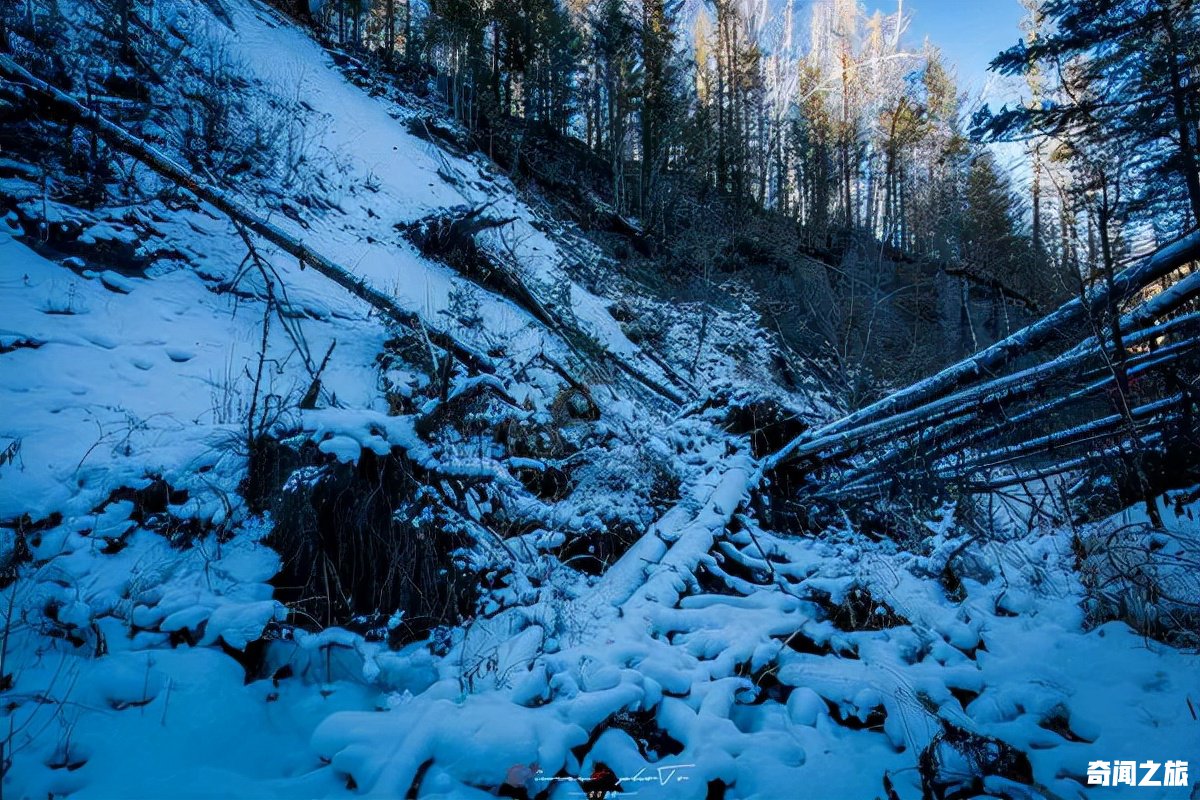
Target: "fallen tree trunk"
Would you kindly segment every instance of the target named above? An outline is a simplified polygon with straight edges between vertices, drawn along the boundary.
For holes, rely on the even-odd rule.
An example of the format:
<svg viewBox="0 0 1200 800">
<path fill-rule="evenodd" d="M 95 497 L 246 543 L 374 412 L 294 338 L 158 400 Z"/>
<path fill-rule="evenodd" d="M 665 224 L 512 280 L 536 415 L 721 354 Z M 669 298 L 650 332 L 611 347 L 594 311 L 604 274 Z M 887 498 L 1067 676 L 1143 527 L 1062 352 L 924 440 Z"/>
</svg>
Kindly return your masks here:
<svg viewBox="0 0 1200 800">
<path fill-rule="evenodd" d="M 1040 481 L 1119 456 L 1128 455 L 1130 446 L 1153 447 L 1161 443 L 1164 437 L 1160 431 L 1154 431 L 1142 436 L 1132 436 L 1121 440 L 1119 444 L 1098 451 L 1086 452 L 1077 456 L 1045 465 L 992 478 L 964 479 L 956 485 L 965 493 L 982 493 Z M 895 480 L 875 482 L 864 481 L 823 494 L 816 499 L 829 504 L 841 504 L 886 499 L 889 491 L 897 484 Z"/>
<path fill-rule="evenodd" d="M 877 415 L 868 421 L 861 421 L 852 430 L 841 429 L 838 421 L 799 437 L 765 463 L 766 470 L 782 462 L 820 455 L 825 458 L 844 457 L 860 452 L 879 442 L 908 435 L 920 429 L 943 424 L 961 416 L 977 416 L 980 410 L 993 404 L 1021 398 L 1078 368 L 1104 350 L 1095 337 L 1089 337 L 1073 348 L 1044 363 L 948 394 L 944 394 L 899 413 Z M 1175 286 L 1123 317 L 1122 328 L 1128 330 L 1126 345 L 1133 346 L 1150 341 L 1200 321 L 1200 314 L 1190 314 L 1144 328 L 1155 318 L 1176 309 L 1200 291 L 1200 280 L 1190 281 L 1197 274 L 1179 283 L 1188 291 L 1175 292 Z"/>
<path fill-rule="evenodd" d="M 1031 456 L 1071 447 L 1099 436 L 1111 435 L 1129 421 L 1138 423 L 1158 417 L 1186 400 L 1182 392 L 1171 396 L 1131 409 L 1127 414 L 1113 414 L 1084 424 L 989 451 L 961 464 L 953 464 L 938 471 L 939 479 L 950 481 L 979 471 L 1000 467 Z"/>
<path fill-rule="evenodd" d="M 934 264 L 947 276 L 959 278 L 968 283 L 987 288 L 999 293 L 1006 299 L 1014 301 L 1017 305 L 1033 313 L 1041 311 L 1037 302 L 1031 297 L 1008 286 L 1002 281 L 996 278 L 984 276 L 964 264 L 957 266 L 940 262 Z"/>
<path fill-rule="evenodd" d="M 935 416 L 930 436 L 922 433 L 932 426 L 928 417 L 922 417 L 917 411 L 929 411 L 940 403 L 903 415 L 910 421 L 900 430 L 867 433 L 861 443 L 852 437 L 842 443 L 856 447 L 845 452 L 827 451 L 820 454 L 827 465 L 834 457 L 850 460 L 843 473 L 824 477 L 809 499 L 832 503 L 885 494 L 887 489 L 912 479 L 921 480 L 933 477 L 944 483 L 968 481 L 970 466 L 978 470 L 987 466 L 975 453 L 960 465 L 947 460 L 981 443 L 988 444 L 1028 423 L 1047 418 L 1052 412 L 1097 394 L 1114 383 L 1112 374 L 1095 381 L 1087 375 L 1088 385 L 1009 416 L 1006 407 L 1009 402 L 1030 396 L 1066 378 L 1076 363 L 1100 352 L 1094 343 L 1090 351 L 1077 348 L 1051 362 L 961 393 L 970 398 Z M 1130 362 L 1130 376 L 1169 367 L 1199 352 L 1200 339 L 1189 332 L 1200 320 L 1200 314 L 1188 314 L 1138 332 L 1129 340 L 1135 344 L 1151 341 L 1166 334 L 1188 333 L 1184 339 L 1134 357 Z M 1053 434 L 1013 444 L 1013 453 L 1001 447 L 994 454 L 1014 457 L 990 464 L 990 467 L 1039 454 L 1039 442 L 1049 451 L 1083 443 L 1116 426 L 1116 416 L 1088 422 L 1066 432 L 1071 441 Z M 1164 410 L 1163 404 L 1187 400 L 1178 394 L 1168 400 L 1155 402 L 1133 410 L 1138 419 Z M 1005 420 L 986 427 L 979 427 L 979 410 L 986 406 L 1006 414 Z M 996 389 L 1018 375 L 1032 379 L 1004 389 L 1003 395 L 984 397 L 977 393 L 982 389 Z M 864 463 L 853 461 L 855 455 L 867 453 L 886 442 L 887 446 Z M 904 442 L 896 439 L 920 433 L 920 441 Z M 1028 456 L 1014 452 L 1017 448 L 1028 452 Z"/>
<path fill-rule="evenodd" d="M 483 215 L 489 204 L 473 209 L 451 209 L 448 213 L 419 221 L 411 225 L 400 226 L 425 256 L 438 259 L 472 281 L 508 299 L 559 336 L 576 355 L 584 355 L 579 342 L 586 334 L 559 314 L 539 297 L 521 278 L 516 268 L 517 256 L 509 247 L 509 261 L 497 256 L 478 243 L 475 237 L 486 230 L 500 228 L 512 222 L 515 218 L 491 218 Z M 607 361 L 652 392 L 676 405 L 682 405 L 687 398 L 678 390 L 650 376 L 607 348 L 601 347 L 599 355 L 600 360 Z M 650 351 L 640 350 L 641 354 L 660 368 L 667 379 L 677 386 L 683 386 L 694 392 L 694 388 L 677 376 L 663 360 Z M 567 381 L 578 388 L 580 384 L 573 377 Z M 558 365 L 561 375 L 567 375 L 564 367 Z"/>
<path fill-rule="evenodd" d="M 1104 460 L 1127 455 L 1130 442 L 1124 442 L 1118 445 L 1093 453 L 1089 453 L 1070 459 L 1045 466 L 992 479 L 964 484 L 964 489 L 975 492 L 983 492 L 994 491 L 1028 483 L 1038 482 L 1057 475 L 1061 475 Z M 1164 440 L 1161 432 L 1153 432 L 1138 439 L 1138 444 L 1143 447 L 1154 447 Z"/>
<path fill-rule="evenodd" d="M 480 247 L 475 238 L 481 232 L 510 224 L 515 218 L 495 218 L 483 216 L 489 204 L 471 209 L 452 208 L 428 218 L 409 224 L 397 225 L 426 257 L 439 260 L 470 280 L 509 299 L 551 330 L 557 331 L 559 326 L 551 313 L 510 268 Z"/>
<path fill-rule="evenodd" d="M 1098 395 L 1116 382 L 1116 377 L 1109 372 L 1102 377 L 1089 383 L 1083 387 L 1016 414 L 999 423 L 967 433 L 934 450 L 932 456 L 941 458 L 985 442 L 994 441 L 996 437 L 1024 423 L 1050 414 L 1078 402 Z M 1129 359 L 1127 366 L 1128 376 L 1132 379 L 1155 369 L 1171 366 L 1193 352 L 1200 352 L 1200 337 L 1194 337 Z M 963 434 L 961 430 L 935 434 L 935 440 L 946 440 L 949 436 Z"/>
<path fill-rule="evenodd" d="M 878 476 L 903 471 L 902 463 L 919 457 L 930 463 L 941 460 L 980 444 L 991 442 L 1022 425 L 1098 395 L 1117 381 L 1110 371 L 1102 368 L 1081 377 L 1090 380 L 1085 386 L 1004 418 L 1004 420 L 981 428 L 976 417 L 957 417 L 941 423 L 924 439 L 930 444 L 919 443 L 913 446 L 895 446 L 852 469 L 838 481 L 840 486 L 830 487 L 829 491 L 835 492 L 842 488 L 851 488 L 864 481 L 878 480 Z M 1128 376 L 1132 378 L 1173 365 L 1192 353 L 1200 352 L 1200 337 L 1190 337 L 1184 340 L 1135 356 L 1128 361 Z M 1029 393 L 1035 393 L 1042 385 L 1036 384 L 1029 387 Z M 1091 381 L 1091 376 L 1099 372 L 1104 376 Z M 825 497 L 827 492 L 822 490 L 817 497 Z"/>
<path fill-rule="evenodd" d="M 0 54 L 0 74 L 13 84 L 36 94 L 63 114 L 99 136 L 115 149 L 139 160 L 161 176 L 178 184 L 264 239 L 297 258 L 302 267 L 309 266 L 366 303 L 394 322 L 417 332 L 425 331 L 432 342 L 478 372 L 494 374 L 495 367 L 487 356 L 464 343 L 448 332 L 430 325 L 414 312 L 402 308 L 377 289 L 240 203 L 228 192 L 199 178 L 185 167 L 141 139 L 83 105 L 59 89 L 35 76 L 6 54 Z M 687 399 L 683 393 L 653 378 L 615 354 L 605 351 L 605 358 L 640 384 L 676 405 L 682 405 Z M 480 230 L 502 224 L 481 216 L 482 208 L 469 213 L 447 232 L 452 240 L 470 239 Z M 562 325 L 523 285 L 515 281 L 519 297 L 534 316 L 552 327 Z M 668 379 L 675 379 L 669 370 L 663 370 Z"/>
<path fill-rule="evenodd" d="M 610 353 L 608 358 L 617 368 L 651 391 L 679 406 L 683 405 L 689 399 L 680 392 L 658 381 L 629 364 L 623 359 Z"/>
<path fill-rule="evenodd" d="M 418 332 L 424 327 L 433 343 L 453 355 L 470 368 L 480 372 L 494 373 L 495 369 L 489 358 L 447 332 L 430 327 L 414 312 L 402 308 L 389 297 L 242 204 L 228 192 L 201 179 L 185 167 L 147 143 L 83 105 L 57 88 L 33 75 L 14 61 L 11 56 L 0 54 L 0 74 L 12 83 L 36 94 L 82 126 L 95 133 L 115 149 L 137 159 L 163 177 L 176 183 L 272 244 L 297 258 L 302 267 L 309 266 L 366 303 L 395 323 Z"/>
<path fill-rule="evenodd" d="M 1047 344 L 1071 326 L 1079 323 L 1105 308 L 1109 302 L 1125 300 L 1141 289 L 1187 263 L 1200 259 L 1200 231 L 1193 233 L 1150 255 L 1115 276 L 1111 284 L 1096 285 L 1082 297 L 1071 300 L 1049 315 L 972 356 L 944 369 L 935 375 L 892 394 L 860 410 L 798 437 L 766 461 L 764 467 L 769 470 L 784 462 L 809 455 L 819 450 L 821 445 L 855 430 L 923 407 L 974 381 L 993 373 L 1000 367 Z M 1161 315 L 1166 307 L 1182 305 L 1181 296 L 1196 292 L 1200 287 L 1186 279 L 1155 298 L 1160 301 L 1143 312 L 1147 316 Z"/>
</svg>

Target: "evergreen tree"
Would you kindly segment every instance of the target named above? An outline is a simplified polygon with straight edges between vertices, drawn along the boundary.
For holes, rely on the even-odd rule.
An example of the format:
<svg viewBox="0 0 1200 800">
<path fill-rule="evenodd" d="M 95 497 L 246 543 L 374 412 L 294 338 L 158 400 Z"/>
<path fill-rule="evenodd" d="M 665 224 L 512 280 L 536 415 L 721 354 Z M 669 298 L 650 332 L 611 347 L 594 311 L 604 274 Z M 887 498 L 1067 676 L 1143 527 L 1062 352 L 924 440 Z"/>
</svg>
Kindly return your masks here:
<svg viewBox="0 0 1200 800">
<path fill-rule="evenodd" d="M 988 278 L 998 280 L 1010 280 L 1018 276 L 1028 264 L 1022 262 L 1027 253 L 1026 243 L 1020 228 L 1023 210 L 1010 183 L 989 150 L 980 147 L 971 159 L 965 182 L 961 234 L 962 259 Z"/>
<path fill-rule="evenodd" d="M 1038 133 L 1069 139 L 1118 142 L 1125 154 L 1138 156 L 1142 196 L 1156 205 L 1186 203 L 1193 223 L 1200 226 L 1200 93 L 1193 80 L 1200 61 L 1200 4 L 1193 0 L 1048 0 L 1037 10 L 1045 24 L 1041 34 L 1000 54 L 991 66 L 1004 74 L 1025 74 L 1044 69 L 1064 76 L 1061 94 L 1024 107 L 1003 109 L 997 114 L 983 113 L 976 121 L 976 132 L 997 140 Z"/>
<path fill-rule="evenodd" d="M 675 18 L 678 10 L 676 0 L 641 0 L 640 38 L 641 52 L 640 154 L 641 158 L 640 203 L 645 224 L 650 230 L 661 231 L 663 227 L 663 211 L 664 197 L 662 183 L 671 147 L 676 143 L 681 130 L 676 122 L 684 110 L 680 97 L 679 74 L 676 56 Z"/>
</svg>

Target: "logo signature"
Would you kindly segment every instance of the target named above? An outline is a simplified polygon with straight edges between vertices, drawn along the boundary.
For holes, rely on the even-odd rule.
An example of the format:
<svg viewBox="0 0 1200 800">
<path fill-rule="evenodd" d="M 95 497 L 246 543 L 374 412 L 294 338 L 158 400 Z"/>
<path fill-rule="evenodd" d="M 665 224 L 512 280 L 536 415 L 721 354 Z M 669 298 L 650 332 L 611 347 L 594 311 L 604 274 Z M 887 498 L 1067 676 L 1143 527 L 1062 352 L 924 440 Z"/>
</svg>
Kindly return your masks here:
<svg viewBox="0 0 1200 800">
<path fill-rule="evenodd" d="M 547 775 L 537 766 L 520 776 L 530 783 L 578 783 L 583 794 L 589 800 L 604 800 L 617 795 L 637 795 L 639 787 L 665 787 L 690 780 L 688 772 L 697 765 L 690 763 L 662 764 L 651 767 L 644 767 L 630 775 L 618 775 L 603 762 L 596 762 L 590 776 Z"/>
<path fill-rule="evenodd" d="M 647 774 L 646 767 L 640 770 L 632 776 L 618 778 L 619 781 L 632 783 L 657 781 L 658 785 L 665 786 L 672 782 L 680 782 L 689 780 L 686 770 L 694 768 L 696 764 L 679 764 L 675 765 L 665 765 L 656 767 L 652 774 Z"/>
</svg>

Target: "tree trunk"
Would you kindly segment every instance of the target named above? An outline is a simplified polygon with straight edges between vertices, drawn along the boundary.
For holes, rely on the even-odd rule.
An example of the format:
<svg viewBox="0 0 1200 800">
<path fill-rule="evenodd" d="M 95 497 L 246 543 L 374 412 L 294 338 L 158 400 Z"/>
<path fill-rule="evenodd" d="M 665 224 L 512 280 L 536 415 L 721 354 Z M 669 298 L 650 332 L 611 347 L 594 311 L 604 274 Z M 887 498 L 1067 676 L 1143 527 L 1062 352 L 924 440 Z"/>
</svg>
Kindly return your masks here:
<svg viewBox="0 0 1200 800">
<path fill-rule="evenodd" d="M 404 34 L 404 57 L 406 62 L 411 62 L 412 54 L 411 50 L 412 32 L 412 0 L 406 0 L 405 5 Z"/>
<path fill-rule="evenodd" d="M 387 40 L 386 47 L 386 58 L 389 65 L 394 61 L 395 41 L 396 26 L 395 25 L 395 4 L 396 0 L 386 0 L 385 11 L 385 27 Z"/>
<path fill-rule="evenodd" d="M 481 372 L 493 373 L 495 369 L 489 358 L 445 332 L 429 328 L 418 314 L 401 308 L 390 298 L 256 213 L 244 207 L 227 192 L 196 177 L 191 171 L 27 71 L 7 55 L 0 54 L 0 74 L 58 107 L 65 115 L 75 118 L 83 126 L 95 132 L 114 148 L 138 159 L 164 177 L 176 183 L 300 261 L 301 267 L 310 266 L 399 325 L 418 331 L 426 328 L 432 341 L 471 368 Z"/>
<path fill-rule="evenodd" d="M 849 437 L 855 429 L 922 407 L 971 382 L 994 373 L 1002 366 L 1045 345 L 1107 306 L 1111 296 L 1122 301 L 1151 283 L 1168 275 L 1181 266 L 1200 257 L 1200 231 L 1194 233 L 1156 252 L 1114 276 L 1110 284 L 1101 285 L 1064 304 L 1057 310 L 1000 341 L 928 378 L 899 391 L 841 419 L 812 430 L 795 439 L 767 460 L 767 469 L 818 449 L 820 441 L 829 441 L 836 437 Z M 1179 298 L 1171 294 L 1186 294 L 1181 289 L 1186 282 L 1188 292 L 1200 291 L 1200 279 L 1193 284 L 1190 277 L 1142 306 L 1146 313 L 1161 314 L 1170 302 L 1178 306 Z M 1128 315 L 1131 321 L 1139 320 L 1138 311 Z"/>
<path fill-rule="evenodd" d="M 1118 410 L 1129 433 L 1132 450 L 1133 467 L 1146 507 L 1148 517 L 1155 526 L 1162 527 L 1162 520 L 1157 507 L 1157 497 L 1153 492 L 1145 471 L 1145 455 L 1140 441 L 1137 436 L 1137 424 L 1131 408 L 1130 383 L 1128 372 L 1128 355 L 1121 326 L 1119 303 L 1114 287 L 1115 264 L 1110 231 L 1111 211 L 1107 177 L 1101 176 L 1101 200 L 1098 218 L 1098 224 L 1105 282 L 1108 289 L 1108 309 L 1114 358 L 1110 365 L 1116 379 Z"/>
<path fill-rule="evenodd" d="M 1163 8 L 1160 15 L 1168 43 L 1168 70 L 1171 83 L 1172 110 L 1175 118 L 1179 142 L 1180 168 L 1183 173 L 1189 196 L 1192 213 L 1197 227 L 1200 227 L 1200 162 L 1197 157 L 1197 143 L 1193 142 L 1192 129 L 1195 123 L 1189 117 L 1187 110 L 1187 98 L 1189 92 L 1194 92 L 1195 88 L 1191 82 L 1185 86 L 1177 55 L 1181 52 L 1174 24 L 1171 19 L 1169 8 Z"/>
</svg>

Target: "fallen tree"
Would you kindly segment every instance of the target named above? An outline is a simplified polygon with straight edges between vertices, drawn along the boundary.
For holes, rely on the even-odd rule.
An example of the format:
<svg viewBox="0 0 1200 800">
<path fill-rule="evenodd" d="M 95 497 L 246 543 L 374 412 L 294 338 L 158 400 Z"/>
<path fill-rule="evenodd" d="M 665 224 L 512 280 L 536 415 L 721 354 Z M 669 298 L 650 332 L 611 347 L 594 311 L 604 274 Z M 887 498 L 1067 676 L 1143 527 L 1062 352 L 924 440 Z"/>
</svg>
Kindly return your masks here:
<svg viewBox="0 0 1200 800">
<path fill-rule="evenodd" d="M 872 425 L 884 431 L 888 425 L 878 425 L 915 410 L 923 411 L 931 404 L 964 387 L 995 374 L 1018 358 L 1033 353 L 1106 308 L 1110 303 L 1123 301 L 1187 263 L 1200 259 L 1200 231 L 1196 231 L 1140 260 L 1114 277 L 1111 283 L 1098 284 L 1045 317 L 1002 340 L 928 378 L 890 395 L 860 410 L 797 437 L 765 462 L 765 469 L 770 470 L 784 463 L 816 454 L 835 440 L 856 435 Z M 1139 312 L 1133 322 L 1145 324 L 1145 318 L 1157 318 L 1200 292 L 1200 280 L 1193 275 L 1159 295 Z"/>
<path fill-rule="evenodd" d="M 1091 360 L 1103 355 L 1101 344 L 1091 339 L 1079 346 L 1046 362 L 966 388 L 905 411 L 870 422 L 844 432 L 834 432 L 805 442 L 795 448 L 793 460 L 804 457 L 819 458 L 824 461 L 851 456 L 869 450 L 880 444 L 963 417 L 977 420 L 984 411 L 1025 398 L 1064 380 L 1066 376 L 1077 374 Z M 1187 315 L 1157 326 L 1128 334 L 1126 338 L 1127 345 L 1134 346 L 1145 343 L 1176 329 L 1200 322 L 1200 315 Z"/>
<path fill-rule="evenodd" d="M 920 430 L 920 441 L 910 442 L 892 440 L 887 448 L 847 471 L 838 482 L 838 486 L 824 488 L 816 494 L 823 499 L 843 497 L 866 485 L 879 482 L 881 475 L 898 473 L 914 462 L 933 464 L 975 447 L 988 444 L 1074 405 L 1095 399 L 1116 386 L 1116 377 L 1107 369 L 1101 368 L 1078 377 L 1087 382 L 1082 387 L 1013 413 L 1006 413 L 1000 421 L 985 424 L 978 414 L 958 417 L 934 426 L 932 430 Z M 1130 358 L 1127 364 L 1127 374 L 1132 380 L 1178 366 L 1200 350 L 1200 337 L 1190 336 L 1182 340 Z M 1025 394 L 1034 394 L 1046 385 L 1030 384 Z"/>
<path fill-rule="evenodd" d="M 971 492 L 1012 485 L 1014 475 L 1038 478 L 1095 464 L 1098 454 L 1128 451 L 1141 471 L 1148 445 L 1169 440 L 1189 425 L 1195 414 L 1198 388 L 1184 377 L 1200 368 L 1200 314 L 1193 305 L 1200 296 L 1200 272 L 1192 272 L 1146 298 L 1150 286 L 1189 262 L 1200 259 L 1200 233 L 1194 233 L 1137 262 L 1111 282 L 1105 282 L 1005 340 L 861 410 L 797 436 L 761 464 L 763 474 L 772 477 L 782 508 L 835 508 L 847 503 L 867 502 L 913 491 L 929 497 L 948 489 Z M 1129 311 L 1117 312 L 1117 302 L 1139 298 Z M 1013 470 L 1017 465 L 1037 463 L 1037 469 Z M 1139 480 L 1152 497 L 1152 488 L 1143 475 Z M 1025 363 L 1018 370 L 1012 367 L 1018 357 Z M 1135 377 L 1140 388 L 1130 392 Z M 1111 322 L 1096 323 L 1107 314 Z"/>
<path fill-rule="evenodd" d="M 477 372 L 494 373 L 495 368 L 490 359 L 450 333 L 430 326 L 416 313 L 401 307 L 386 295 L 241 203 L 229 192 L 198 177 L 190 170 L 146 142 L 88 108 L 57 88 L 35 76 L 17 63 L 8 55 L 0 54 L 0 75 L 14 85 L 34 94 L 65 117 L 93 132 L 115 149 L 137 159 L 161 176 L 179 185 L 265 240 L 298 259 L 301 268 L 310 267 L 369 305 L 391 321 L 419 333 L 424 330 L 434 344 Z"/>
<path fill-rule="evenodd" d="M 980 471 L 991 469 L 1036 455 L 1051 453 L 1098 438 L 1110 435 L 1128 421 L 1125 414 L 1114 414 L 1066 429 L 988 451 L 969 460 L 939 469 L 938 476 L 944 480 L 951 480 Z M 1167 413 L 1187 400 L 1181 392 L 1168 397 L 1133 408 L 1128 413 L 1128 419 L 1137 424 L 1160 416 L 1169 421 L 1176 421 L 1181 416 Z"/>
<path fill-rule="evenodd" d="M 521 277 L 517 268 L 518 257 L 510 245 L 505 259 L 477 243 L 476 236 L 484 231 L 501 228 L 516 220 L 512 218 L 495 218 L 484 215 L 489 205 L 472 208 L 454 208 L 408 225 L 398 225 L 425 256 L 441 260 L 464 276 L 510 300 L 558 335 L 576 355 L 582 355 L 588 335 L 554 307 L 541 299 Z M 687 398 L 675 386 L 682 386 L 694 393 L 695 389 L 674 372 L 666 362 L 651 351 L 643 350 L 640 354 L 656 365 L 674 386 L 657 380 L 606 348 L 596 354 L 654 393 L 676 405 L 682 405 Z"/>
</svg>

